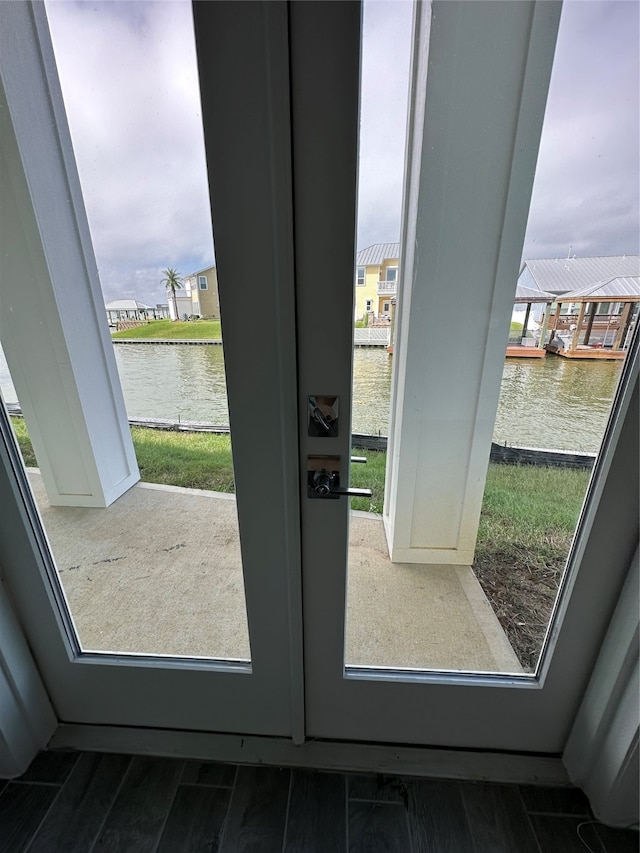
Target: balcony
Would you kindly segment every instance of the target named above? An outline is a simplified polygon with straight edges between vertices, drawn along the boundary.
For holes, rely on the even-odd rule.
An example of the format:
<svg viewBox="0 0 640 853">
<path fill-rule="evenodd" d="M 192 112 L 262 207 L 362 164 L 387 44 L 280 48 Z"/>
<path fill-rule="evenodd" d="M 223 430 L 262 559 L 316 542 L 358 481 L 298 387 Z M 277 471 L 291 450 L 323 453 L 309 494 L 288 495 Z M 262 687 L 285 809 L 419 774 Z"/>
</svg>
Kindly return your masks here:
<svg viewBox="0 0 640 853">
<path fill-rule="evenodd" d="M 397 291 L 397 280 L 388 281 L 384 280 L 379 280 L 377 287 L 377 292 L 379 296 L 390 295 L 395 295 Z"/>
</svg>

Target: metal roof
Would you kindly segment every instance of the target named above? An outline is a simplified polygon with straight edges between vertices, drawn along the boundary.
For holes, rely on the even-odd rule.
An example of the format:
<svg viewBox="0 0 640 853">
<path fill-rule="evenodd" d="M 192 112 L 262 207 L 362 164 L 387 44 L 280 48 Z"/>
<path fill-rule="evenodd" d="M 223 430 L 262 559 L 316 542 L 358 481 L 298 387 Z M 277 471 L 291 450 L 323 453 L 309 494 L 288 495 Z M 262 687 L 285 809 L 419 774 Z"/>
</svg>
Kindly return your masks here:
<svg viewBox="0 0 640 853">
<path fill-rule="evenodd" d="M 581 289 L 619 277 L 634 277 L 640 275 L 640 256 L 625 255 L 618 256 L 583 258 L 525 260 L 520 276 L 527 286 L 534 286 L 541 290 L 559 294 Z"/>
<path fill-rule="evenodd" d="M 146 305 L 133 299 L 122 299 L 118 300 L 115 300 L 105 304 L 105 309 L 108 311 L 113 311 L 122 310 L 120 311 L 152 310 L 151 306 Z"/>
<path fill-rule="evenodd" d="M 374 244 L 358 252 L 356 256 L 356 266 L 368 266 L 373 265 L 380 266 L 386 260 L 399 258 L 400 247 L 400 243 L 385 243 L 381 244 Z"/>
<path fill-rule="evenodd" d="M 204 273 L 210 270 L 216 270 L 215 263 L 203 268 L 198 270 L 194 272 L 190 272 L 183 277 L 183 279 L 187 279 Z"/>
<path fill-rule="evenodd" d="M 516 296 L 514 301 L 517 303 L 550 303 L 556 300 L 556 295 L 544 291 L 518 284 L 516 288 Z"/>
<path fill-rule="evenodd" d="M 567 301 L 593 301 L 597 300 L 640 301 L 640 276 L 621 276 L 598 282 L 590 286 L 566 293 L 562 297 Z"/>
</svg>

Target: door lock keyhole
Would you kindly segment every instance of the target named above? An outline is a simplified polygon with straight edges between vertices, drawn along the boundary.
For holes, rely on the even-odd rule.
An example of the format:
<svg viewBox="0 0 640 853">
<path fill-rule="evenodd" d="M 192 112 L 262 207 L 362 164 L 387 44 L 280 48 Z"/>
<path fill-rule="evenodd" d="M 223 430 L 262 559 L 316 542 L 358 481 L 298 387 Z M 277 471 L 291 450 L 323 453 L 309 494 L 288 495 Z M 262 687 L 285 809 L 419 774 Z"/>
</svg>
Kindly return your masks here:
<svg viewBox="0 0 640 853">
<path fill-rule="evenodd" d="M 359 497 L 372 497 L 372 491 L 368 489 L 342 488 L 340 484 L 340 457 L 309 456 L 307 468 L 307 493 L 309 498 L 322 499 L 336 499 L 343 495 Z M 356 461 L 367 461 L 358 457 Z"/>
</svg>

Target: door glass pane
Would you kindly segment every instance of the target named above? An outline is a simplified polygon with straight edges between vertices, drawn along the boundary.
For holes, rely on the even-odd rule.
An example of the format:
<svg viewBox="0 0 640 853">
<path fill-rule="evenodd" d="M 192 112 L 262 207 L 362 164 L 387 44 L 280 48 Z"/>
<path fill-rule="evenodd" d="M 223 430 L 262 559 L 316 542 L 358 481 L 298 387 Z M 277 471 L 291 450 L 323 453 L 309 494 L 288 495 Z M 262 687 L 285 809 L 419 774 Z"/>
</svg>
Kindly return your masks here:
<svg viewBox="0 0 640 853">
<path fill-rule="evenodd" d="M 354 455 L 367 456 L 368 464 L 352 466 L 352 486 L 373 488 L 373 499 L 352 499 L 346 622 L 345 660 L 346 666 L 527 673 L 535 671 L 622 369 L 637 326 L 640 291 L 637 152 L 638 148 L 638 60 L 635 42 L 639 8 L 631 4 L 591 4 L 564 4 L 520 273 L 513 281 L 513 314 L 506 350 L 474 557 L 469 564 L 391 562 L 382 519 L 392 373 L 394 316 L 398 307 L 393 293 L 387 339 L 357 346 L 363 295 L 356 293 L 353 410 Z M 385 4 L 365 3 L 362 86 L 362 127 L 357 261 L 380 265 L 398 260 L 401 206 L 388 201 L 382 217 L 366 187 L 368 146 L 377 146 L 379 131 L 368 124 L 366 114 L 383 115 L 376 75 L 367 64 L 377 49 L 376 32 L 384 27 Z M 394 86 L 397 102 L 405 97 L 409 49 L 408 37 L 393 69 L 387 69 L 383 96 Z M 454 304 L 442 319 L 450 330 L 450 346 L 465 346 L 465 329 L 456 327 Z M 427 416 L 421 439 L 442 446 L 447 434 L 430 434 Z M 381 274 L 376 293 L 389 300 L 391 281 Z M 447 369 L 447 352 L 432 353 L 444 376 Z M 383 300 L 379 314 L 366 322 L 384 328 Z M 405 119 L 384 120 L 400 134 Z M 416 467 L 425 444 L 415 446 Z M 398 302 L 402 301 L 402 269 L 400 265 Z M 396 158 L 387 174 L 399 174 Z M 420 522 L 426 526 L 435 522 L 425 515 Z"/>
<path fill-rule="evenodd" d="M 0 357 L 0 389 L 7 405 L 82 650 L 249 661 L 250 654 L 233 471 L 216 266 L 211 227 L 191 5 L 185 2 L 116 3 L 50 2 L 46 8 L 105 304 L 104 323 L 108 325 L 142 479 L 107 508 L 57 505 L 39 467 L 42 455 L 55 470 L 56 438 L 42 426 L 47 417 L 57 417 L 55 403 L 32 395 L 29 379 L 19 367 L 15 333 L 21 317 L 12 307 L 12 328 L 5 324 Z M 22 419 L 20 396 L 30 396 L 24 410 L 36 413 Z M 55 287 L 74 288 L 72 280 Z M 73 363 L 67 380 L 73 385 Z"/>
</svg>

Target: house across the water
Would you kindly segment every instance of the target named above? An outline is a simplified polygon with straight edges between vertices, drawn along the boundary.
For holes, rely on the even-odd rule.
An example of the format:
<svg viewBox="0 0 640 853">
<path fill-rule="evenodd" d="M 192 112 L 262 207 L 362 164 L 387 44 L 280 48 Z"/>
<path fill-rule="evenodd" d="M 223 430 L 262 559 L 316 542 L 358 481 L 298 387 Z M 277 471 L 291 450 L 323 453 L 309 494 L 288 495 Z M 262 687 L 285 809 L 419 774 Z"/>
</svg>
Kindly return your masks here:
<svg viewBox="0 0 640 853">
<path fill-rule="evenodd" d="M 506 356 L 521 357 L 541 355 L 548 351 L 570 358 L 623 358 L 638 320 L 640 305 L 640 255 L 608 256 L 607 257 L 527 260 L 523 262 L 517 285 L 516 305 L 523 305 L 523 328 L 519 341 L 510 338 Z"/>
<path fill-rule="evenodd" d="M 168 300 L 170 319 L 188 319 L 194 317 L 201 317 L 207 319 L 220 319 L 220 312 L 216 266 L 210 266 L 189 274 L 183 277 L 181 287 L 175 291 L 175 300 L 172 294 Z M 177 318 L 175 315 L 177 308 Z"/>
<path fill-rule="evenodd" d="M 399 258 L 399 243 L 374 244 L 358 252 L 356 256 L 355 295 L 355 321 L 361 321 L 366 317 L 370 324 L 375 320 L 389 321 L 392 313 L 392 307 L 395 301 L 397 289 Z"/>
<path fill-rule="evenodd" d="M 134 299 L 118 299 L 105 304 L 108 321 L 110 326 L 116 326 L 118 321 L 133 320 L 137 321 L 146 320 L 150 318 L 155 318 L 157 314 L 157 310 L 152 307 L 142 303 Z"/>
</svg>

